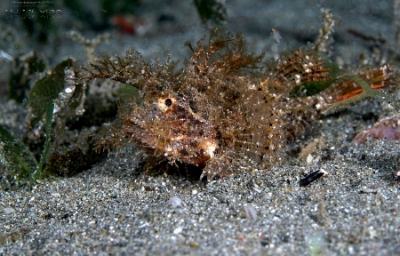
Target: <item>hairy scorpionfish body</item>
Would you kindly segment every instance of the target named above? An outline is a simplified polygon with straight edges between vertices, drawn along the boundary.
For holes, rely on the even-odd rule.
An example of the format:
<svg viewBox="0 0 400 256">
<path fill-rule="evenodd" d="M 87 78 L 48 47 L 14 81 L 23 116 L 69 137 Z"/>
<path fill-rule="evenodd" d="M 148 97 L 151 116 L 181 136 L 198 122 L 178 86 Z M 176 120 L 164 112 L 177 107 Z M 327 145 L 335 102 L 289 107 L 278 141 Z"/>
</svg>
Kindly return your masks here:
<svg viewBox="0 0 400 256">
<path fill-rule="evenodd" d="M 311 54 L 304 54 L 302 50 L 295 51 L 290 57 L 281 59 L 275 63 L 273 68 L 267 69 L 260 63 L 264 55 L 256 55 L 244 52 L 244 38 L 239 34 L 235 37 L 231 35 L 219 37 L 212 33 L 207 48 L 202 45 L 203 39 L 198 42 L 195 49 L 188 43 L 193 55 L 180 69 L 176 70 L 176 63 L 167 60 L 165 64 L 155 63 L 151 64 L 143 60 L 140 54 L 133 50 L 128 51 L 125 58 L 112 59 L 107 56 L 89 70 L 90 79 L 106 78 L 132 85 L 139 90 L 140 96 L 135 103 L 126 103 L 120 111 L 119 125 L 111 127 L 109 136 L 98 141 L 99 148 L 114 146 L 121 146 L 127 143 L 134 142 L 147 152 L 170 162 L 178 162 L 203 168 L 201 178 L 206 177 L 210 179 L 250 171 L 254 169 L 264 169 L 281 162 L 285 155 L 284 148 L 287 142 L 304 133 L 305 129 L 326 108 L 329 97 L 322 93 L 309 97 L 290 97 L 290 93 L 296 86 L 309 82 L 326 81 L 330 79 L 330 70 L 326 67 Z"/>
</svg>

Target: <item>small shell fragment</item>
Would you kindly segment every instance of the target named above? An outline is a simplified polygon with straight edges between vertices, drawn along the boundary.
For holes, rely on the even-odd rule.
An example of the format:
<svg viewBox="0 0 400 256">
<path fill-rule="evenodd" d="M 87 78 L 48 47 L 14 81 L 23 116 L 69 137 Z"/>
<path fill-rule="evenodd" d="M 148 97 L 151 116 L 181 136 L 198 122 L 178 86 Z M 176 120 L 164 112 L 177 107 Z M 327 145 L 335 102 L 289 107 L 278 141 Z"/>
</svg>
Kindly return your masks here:
<svg viewBox="0 0 400 256">
<path fill-rule="evenodd" d="M 249 204 L 245 204 L 244 207 L 244 209 L 249 220 L 250 219 L 252 221 L 256 221 L 257 219 L 257 212 L 253 205 Z"/>
<path fill-rule="evenodd" d="M 370 137 L 375 139 L 384 140 L 400 140 L 400 126 L 398 125 L 400 120 L 400 116 L 398 113 L 397 115 L 390 117 L 385 118 L 375 123 L 371 129 L 361 132 L 355 136 L 353 140 L 354 142 L 359 143 L 365 143 L 369 136 Z"/>
<path fill-rule="evenodd" d="M 323 176 L 327 176 L 328 174 L 328 172 L 323 169 L 321 169 L 317 171 L 312 173 L 306 177 L 300 180 L 300 186 L 306 186 L 310 184 L 316 180 Z"/>
</svg>

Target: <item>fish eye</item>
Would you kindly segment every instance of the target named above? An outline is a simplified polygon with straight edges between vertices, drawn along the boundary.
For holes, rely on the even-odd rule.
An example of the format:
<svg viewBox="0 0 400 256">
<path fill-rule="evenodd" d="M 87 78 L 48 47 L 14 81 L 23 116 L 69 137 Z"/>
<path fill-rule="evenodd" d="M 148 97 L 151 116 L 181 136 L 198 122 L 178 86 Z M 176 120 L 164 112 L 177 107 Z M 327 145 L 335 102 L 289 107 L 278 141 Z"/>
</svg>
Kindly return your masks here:
<svg viewBox="0 0 400 256">
<path fill-rule="evenodd" d="M 168 98 L 169 99 L 166 99 L 164 104 L 168 107 L 172 105 L 172 100 Z"/>
</svg>

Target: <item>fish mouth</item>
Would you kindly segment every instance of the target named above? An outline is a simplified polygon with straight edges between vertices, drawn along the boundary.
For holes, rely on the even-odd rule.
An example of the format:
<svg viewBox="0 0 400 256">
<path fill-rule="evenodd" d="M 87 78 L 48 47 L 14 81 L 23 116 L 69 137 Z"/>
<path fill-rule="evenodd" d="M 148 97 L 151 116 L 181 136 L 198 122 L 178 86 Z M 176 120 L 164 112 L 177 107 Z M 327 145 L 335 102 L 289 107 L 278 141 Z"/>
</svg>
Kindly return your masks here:
<svg viewBox="0 0 400 256">
<path fill-rule="evenodd" d="M 173 122 L 168 125 L 164 122 L 158 121 L 149 127 L 143 127 L 139 124 L 131 124 L 129 128 L 131 135 L 130 142 L 134 142 L 146 152 L 152 154 L 161 155 L 172 161 L 178 161 L 183 163 L 200 167 L 205 167 L 207 161 L 215 157 L 216 154 L 219 147 L 218 141 L 216 139 L 204 136 L 199 136 L 200 132 L 196 132 L 189 134 L 176 133 L 175 128 L 186 126 L 178 122 Z"/>
</svg>

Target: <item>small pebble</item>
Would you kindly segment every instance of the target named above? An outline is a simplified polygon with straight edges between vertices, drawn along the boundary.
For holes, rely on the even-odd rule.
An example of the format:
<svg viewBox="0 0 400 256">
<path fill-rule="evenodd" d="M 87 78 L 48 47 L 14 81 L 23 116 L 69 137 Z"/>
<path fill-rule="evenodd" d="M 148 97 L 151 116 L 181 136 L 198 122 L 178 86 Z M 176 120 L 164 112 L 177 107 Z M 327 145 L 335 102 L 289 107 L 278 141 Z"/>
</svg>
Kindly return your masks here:
<svg viewBox="0 0 400 256">
<path fill-rule="evenodd" d="M 182 227 L 180 227 L 176 228 L 173 232 L 174 234 L 178 234 L 182 232 L 183 228 L 182 230 Z"/>
</svg>

